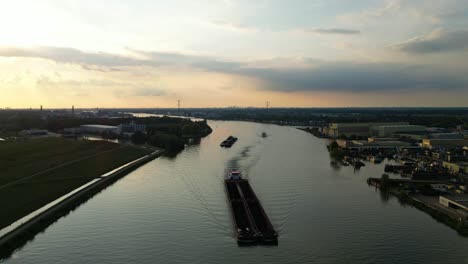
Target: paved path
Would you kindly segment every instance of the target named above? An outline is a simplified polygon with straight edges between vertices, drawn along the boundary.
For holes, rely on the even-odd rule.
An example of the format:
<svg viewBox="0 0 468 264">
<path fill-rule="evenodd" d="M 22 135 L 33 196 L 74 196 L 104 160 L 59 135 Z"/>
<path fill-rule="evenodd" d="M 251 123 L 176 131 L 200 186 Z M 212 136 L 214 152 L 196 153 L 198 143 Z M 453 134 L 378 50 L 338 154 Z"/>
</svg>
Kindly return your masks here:
<svg viewBox="0 0 468 264">
<path fill-rule="evenodd" d="M 433 208 L 434 209 L 444 213 L 452 218 L 456 219 L 466 217 L 466 215 L 461 211 L 451 208 L 446 207 L 440 204 L 439 201 L 439 196 L 433 196 L 417 195 L 413 195 L 414 198 L 424 203 L 428 206 Z"/>
</svg>

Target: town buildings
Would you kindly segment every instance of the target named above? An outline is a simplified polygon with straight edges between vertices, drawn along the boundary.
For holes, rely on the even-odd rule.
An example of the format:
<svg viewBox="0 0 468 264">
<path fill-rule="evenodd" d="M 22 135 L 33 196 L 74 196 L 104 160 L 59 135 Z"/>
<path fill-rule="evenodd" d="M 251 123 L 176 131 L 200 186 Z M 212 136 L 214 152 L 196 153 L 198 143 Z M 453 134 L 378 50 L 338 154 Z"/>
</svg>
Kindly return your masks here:
<svg viewBox="0 0 468 264">
<path fill-rule="evenodd" d="M 430 149 L 439 148 L 448 148 L 468 146 L 468 139 L 436 139 L 431 138 L 427 139 L 423 139 L 422 142 L 422 147 Z"/>
<path fill-rule="evenodd" d="M 388 137 L 392 136 L 397 133 L 406 132 L 424 132 L 426 131 L 426 127 L 417 125 L 375 125 L 370 128 L 370 133 L 372 136 L 381 137 Z"/>
<path fill-rule="evenodd" d="M 371 136 L 371 132 L 374 127 L 381 126 L 400 126 L 409 125 L 409 122 L 385 122 L 383 123 L 333 123 L 329 124 L 327 131 L 327 135 L 332 138 L 337 138 L 343 136 L 349 137 L 353 136 L 362 137 L 367 137 Z"/>
</svg>

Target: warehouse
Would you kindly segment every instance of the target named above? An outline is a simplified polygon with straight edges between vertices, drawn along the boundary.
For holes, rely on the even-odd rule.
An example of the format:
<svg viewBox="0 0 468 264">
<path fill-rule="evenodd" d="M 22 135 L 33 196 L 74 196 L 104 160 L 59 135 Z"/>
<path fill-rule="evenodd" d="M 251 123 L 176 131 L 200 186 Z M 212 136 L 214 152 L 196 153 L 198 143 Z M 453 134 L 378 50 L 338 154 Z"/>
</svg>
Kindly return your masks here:
<svg viewBox="0 0 468 264">
<path fill-rule="evenodd" d="M 457 209 L 461 209 L 468 212 L 468 196 L 466 195 L 452 195 L 448 196 L 440 196 L 439 199 L 439 203 L 446 207 Z"/>
<path fill-rule="evenodd" d="M 407 122 L 391 122 L 387 123 L 330 123 L 328 130 L 328 136 L 335 138 L 342 136 L 350 137 L 351 136 L 356 136 L 367 137 L 371 135 L 371 128 L 377 126 L 395 126 L 400 125 L 400 126 L 410 124 Z"/>
<path fill-rule="evenodd" d="M 98 134 L 107 133 L 118 134 L 118 127 L 116 126 L 101 125 L 95 124 L 92 124 L 88 125 L 82 125 L 80 126 L 81 132 L 85 133 Z"/>
<path fill-rule="evenodd" d="M 375 126 L 371 127 L 371 134 L 372 136 L 383 137 L 388 137 L 393 135 L 399 132 L 422 132 L 426 131 L 426 127 L 417 125 L 382 125 L 380 126 Z"/>
<path fill-rule="evenodd" d="M 466 139 L 423 139 L 422 143 L 422 147 L 430 149 L 437 148 L 446 148 L 463 147 L 468 145 L 468 140 Z"/>
</svg>

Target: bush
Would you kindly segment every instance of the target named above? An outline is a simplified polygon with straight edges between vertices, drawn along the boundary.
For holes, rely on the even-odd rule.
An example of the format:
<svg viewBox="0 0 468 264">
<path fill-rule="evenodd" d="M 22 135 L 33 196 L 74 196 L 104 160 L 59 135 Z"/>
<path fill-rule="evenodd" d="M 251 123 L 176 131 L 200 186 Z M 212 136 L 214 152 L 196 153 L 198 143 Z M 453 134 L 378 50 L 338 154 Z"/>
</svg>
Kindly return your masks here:
<svg viewBox="0 0 468 264">
<path fill-rule="evenodd" d="M 148 142 L 150 144 L 157 147 L 162 148 L 169 152 L 170 153 L 175 153 L 180 151 L 184 149 L 185 145 L 185 141 L 178 137 L 173 135 L 159 133 L 150 136 Z"/>
<path fill-rule="evenodd" d="M 146 135 L 142 132 L 138 131 L 131 136 L 131 139 L 132 143 L 137 144 L 145 144 L 147 139 Z"/>
<path fill-rule="evenodd" d="M 381 176 L 380 187 L 383 191 L 384 190 L 388 189 L 390 185 L 390 181 L 389 176 L 388 174 L 384 174 Z"/>
</svg>

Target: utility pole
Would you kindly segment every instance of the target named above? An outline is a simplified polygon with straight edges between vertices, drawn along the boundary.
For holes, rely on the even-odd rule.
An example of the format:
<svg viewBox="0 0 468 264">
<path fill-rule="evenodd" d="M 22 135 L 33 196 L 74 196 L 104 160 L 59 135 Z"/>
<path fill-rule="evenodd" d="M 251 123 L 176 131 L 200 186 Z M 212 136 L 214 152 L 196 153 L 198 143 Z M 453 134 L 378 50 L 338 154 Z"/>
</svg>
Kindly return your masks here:
<svg viewBox="0 0 468 264">
<path fill-rule="evenodd" d="M 266 107 L 267 109 L 270 108 L 270 101 L 266 101 Z"/>
<path fill-rule="evenodd" d="M 181 100 L 178 100 L 178 111 L 180 114 L 180 110 Z"/>
</svg>

